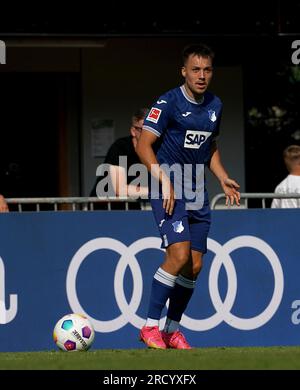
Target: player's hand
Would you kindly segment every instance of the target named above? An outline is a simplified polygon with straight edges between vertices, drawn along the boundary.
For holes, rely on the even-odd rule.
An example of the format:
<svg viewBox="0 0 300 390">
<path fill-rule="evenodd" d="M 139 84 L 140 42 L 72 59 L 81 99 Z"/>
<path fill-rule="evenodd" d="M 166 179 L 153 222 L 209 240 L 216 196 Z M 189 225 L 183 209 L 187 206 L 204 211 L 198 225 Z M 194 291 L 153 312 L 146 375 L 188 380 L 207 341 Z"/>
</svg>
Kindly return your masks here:
<svg viewBox="0 0 300 390">
<path fill-rule="evenodd" d="M 173 186 L 171 182 L 167 179 L 166 179 L 162 181 L 162 187 L 163 205 L 163 209 L 164 207 L 166 213 L 170 215 L 172 215 L 175 203 L 175 195 Z"/>
<path fill-rule="evenodd" d="M 226 205 L 234 205 L 234 201 L 239 207 L 240 205 L 240 193 L 238 190 L 240 186 L 239 185 L 235 180 L 228 178 L 225 179 L 221 181 L 221 185 L 226 196 Z"/>
</svg>

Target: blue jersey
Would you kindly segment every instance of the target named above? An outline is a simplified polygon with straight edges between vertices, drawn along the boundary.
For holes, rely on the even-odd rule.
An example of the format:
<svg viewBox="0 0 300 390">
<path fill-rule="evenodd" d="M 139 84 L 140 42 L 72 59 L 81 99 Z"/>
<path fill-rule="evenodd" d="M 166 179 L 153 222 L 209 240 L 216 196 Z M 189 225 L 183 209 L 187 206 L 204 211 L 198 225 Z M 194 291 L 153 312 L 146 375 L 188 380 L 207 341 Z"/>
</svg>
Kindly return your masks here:
<svg viewBox="0 0 300 390">
<path fill-rule="evenodd" d="M 209 92 L 205 92 L 202 103 L 198 103 L 187 94 L 184 86 L 182 86 L 171 90 L 160 97 L 150 111 L 144 122 L 143 128 L 152 132 L 162 139 L 156 155 L 157 159 L 160 164 L 165 163 L 171 165 L 175 163 L 184 164 L 207 164 L 211 156 L 211 144 L 218 134 L 221 116 L 222 107 L 222 103 L 220 99 Z"/>
<path fill-rule="evenodd" d="M 171 90 L 160 97 L 151 109 L 144 122 L 143 128 L 153 133 L 160 138 L 158 145 L 156 156 L 159 164 L 167 164 L 171 166 L 179 163 L 182 167 L 186 164 L 191 164 L 193 168 L 198 164 L 206 165 L 209 161 L 211 157 L 211 150 L 212 142 L 219 133 L 219 129 L 222 111 L 222 103 L 220 99 L 207 91 L 204 93 L 202 102 L 197 102 L 187 94 L 185 87 L 183 86 Z M 206 189 L 204 189 L 205 205 L 207 205 L 208 199 Z M 195 181 L 195 172 L 193 172 L 193 181 Z"/>
</svg>

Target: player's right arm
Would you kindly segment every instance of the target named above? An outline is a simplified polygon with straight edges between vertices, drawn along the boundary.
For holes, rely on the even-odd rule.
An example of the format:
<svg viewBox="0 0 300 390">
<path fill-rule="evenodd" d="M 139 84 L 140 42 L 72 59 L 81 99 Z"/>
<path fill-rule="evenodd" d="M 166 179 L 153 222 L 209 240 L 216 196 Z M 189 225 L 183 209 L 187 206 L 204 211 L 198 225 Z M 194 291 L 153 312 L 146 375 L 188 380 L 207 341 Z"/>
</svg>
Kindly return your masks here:
<svg viewBox="0 0 300 390">
<path fill-rule="evenodd" d="M 154 152 L 152 146 L 158 137 L 152 132 L 145 129 L 143 129 L 136 148 L 136 152 L 138 155 L 141 161 L 147 168 L 151 175 L 162 183 L 163 201 L 163 206 L 166 212 L 171 215 L 173 211 L 175 202 L 175 198 L 174 191 L 173 187 L 169 179 L 164 172 L 160 167 Z"/>
</svg>

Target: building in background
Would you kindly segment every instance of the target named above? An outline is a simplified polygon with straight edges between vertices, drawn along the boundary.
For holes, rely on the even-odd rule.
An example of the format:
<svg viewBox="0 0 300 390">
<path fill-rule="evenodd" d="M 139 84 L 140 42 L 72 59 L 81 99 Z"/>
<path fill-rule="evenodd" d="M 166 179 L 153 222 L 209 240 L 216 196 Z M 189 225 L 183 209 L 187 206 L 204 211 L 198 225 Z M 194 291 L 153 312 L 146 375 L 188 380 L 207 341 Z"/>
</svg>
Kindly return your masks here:
<svg viewBox="0 0 300 390">
<path fill-rule="evenodd" d="M 272 192 L 275 184 L 285 175 L 279 156 L 286 145 L 300 142 L 299 114 L 296 106 L 299 99 L 299 70 L 291 61 L 293 41 L 300 37 L 299 28 L 300 1 L 288 2 L 277 0 L 256 5 L 256 1 L 238 5 L 226 4 L 226 19 L 220 4 L 214 12 L 206 12 L 206 18 L 194 14 L 187 22 L 180 17 L 165 18 L 162 12 L 136 20 L 132 10 L 118 4 L 118 18 L 115 14 L 114 2 L 99 15 L 89 14 L 87 19 L 82 11 L 72 17 L 58 19 L 45 14 L 41 17 L 7 16 L 0 27 L 0 39 L 6 43 L 6 64 L 0 64 L 1 92 L 0 96 L 1 118 L 0 171 L 1 191 L 10 197 L 37 196 L 87 196 L 95 178 L 96 168 L 104 159 L 96 142 L 101 142 L 101 131 L 95 138 L 94 123 L 113 123 L 114 138 L 125 135 L 132 110 L 138 106 L 148 106 L 160 91 L 167 90 L 182 79 L 175 71 L 179 53 L 185 44 L 197 41 L 206 42 L 216 50 L 215 81 L 211 89 L 224 100 L 224 117 L 220 139 L 224 160 L 233 176 L 240 182 L 242 192 Z M 208 177 L 211 196 L 221 190 Z"/>
</svg>

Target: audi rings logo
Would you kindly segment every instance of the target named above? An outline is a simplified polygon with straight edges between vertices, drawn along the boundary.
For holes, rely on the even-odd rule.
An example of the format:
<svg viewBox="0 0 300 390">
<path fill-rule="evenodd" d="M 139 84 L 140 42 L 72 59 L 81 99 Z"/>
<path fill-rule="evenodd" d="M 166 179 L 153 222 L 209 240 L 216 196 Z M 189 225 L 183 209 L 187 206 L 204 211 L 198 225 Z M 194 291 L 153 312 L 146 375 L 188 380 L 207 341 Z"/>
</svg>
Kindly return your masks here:
<svg viewBox="0 0 300 390">
<path fill-rule="evenodd" d="M 260 327 L 269 321 L 278 309 L 283 295 L 284 283 L 283 271 L 279 259 L 271 247 L 264 241 L 254 236 L 243 235 L 233 238 L 223 245 L 212 239 L 208 239 L 208 250 L 212 251 L 215 255 L 212 261 L 209 276 L 208 284 L 211 300 L 215 309 L 215 314 L 205 319 L 196 319 L 183 315 L 181 323 L 185 328 L 196 331 L 202 331 L 212 329 L 224 321 L 233 328 L 244 330 L 251 330 Z M 128 247 L 116 239 L 103 237 L 94 239 L 86 243 L 77 251 L 72 259 L 68 270 L 66 283 L 67 295 L 71 307 L 74 312 L 85 313 L 92 321 L 96 331 L 101 332 L 114 332 L 129 323 L 139 329 L 145 324 L 145 319 L 137 315 L 137 311 L 141 302 L 143 290 L 143 279 L 139 264 L 136 258 L 136 254 L 143 250 L 152 248 L 160 250 L 161 239 L 156 237 L 148 237 L 137 240 Z M 114 281 L 114 294 L 121 313 L 118 317 L 104 321 L 93 318 L 86 312 L 79 302 L 76 290 L 76 280 L 79 269 L 83 261 L 93 252 L 102 249 L 108 249 L 116 252 L 120 255 L 120 259 L 116 267 Z M 259 314 L 251 318 L 244 318 L 234 315 L 231 311 L 235 301 L 237 290 L 237 277 L 235 267 L 230 255 L 232 251 L 245 247 L 253 248 L 262 253 L 270 264 L 274 275 L 274 290 L 270 301 L 266 308 Z M 218 285 L 219 274 L 222 264 L 227 274 L 228 285 L 226 297 L 223 302 L 220 296 Z M 123 287 L 124 277 L 127 267 L 131 270 L 133 281 L 133 288 L 131 300 L 127 302 Z"/>
<path fill-rule="evenodd" d="M 196 320 L 183 315 L 182 325 L 192 330 L 205 330 L 212 329 L 223 321 L 232 327 L 242 330 L 248 330 L 255 329 L 265 324 L 273 317 L 279 306 L 282 298 L 284 285 L 283 271 L 279 260 L 276 254 L 270 246 L 265 242 L 257 237 L 244 235 L 236 237 L 230 240 L 222 246 L 217 242 L 208 238 L 208 249 L 215 253 L 211 266 L 209 274 L 209 290 L 212 302 L 217 313 L 206 319 Z M 248 247 L 256 249 L 264 255 L 269 262 L 272 268 L 274 276 L 274 289 L 272 297 L 267 307 L 257 316 L 250 318 L 243 318 L 235 316 L 231 312 L 235 300 L 237 289 L 237 278 L 234 264 L 229 254 L 235 250 L 244 247 Z M 227 294 L 224 301 L 221 300 L 218 287 L 218 276 L 222 265 L 224 265 L 227 274 L 228 284 Z"/>
<path fill-rule="evenodd" d="M 116 239 L 108 238 L 95 238 L 83 245 L 75 254 L 70 264 L 67 275 L 67 294 L 70 305 L 73 311 L 86 314 L 92 320 L 95 330 L 101 332 L 110 332 L 118 330 L 128 323 L 130 323 L 140 329 L 146 320 L 137 315 L 136 312 L 141 302 L 143 290 L 143 280 L 141 270 L 135 254 L 143 250 L 152 248 L 162 250 L 160 247 L 161 239 L 154 237 L 147 237 L 134 242 L 128 247 Z M 100 321 L 88 315 L 81 306 L 78 299 L 76 291 L 76 278 L 80 266 L 87 256 L 94 251 L 101 249 L 108 249 L 117 252 L 121 256 L 116 268 L 114 280 L 114 292 L 116 300 L 122 314 L 114 319 L 106 321 Z M 118 288 L 123 285 L 124 276 L 127 266 L 129 266 L 133 280 L 133 290 L 131 299 L 129 303 L 127 302 L 123 288 Z"/>
</svg>

